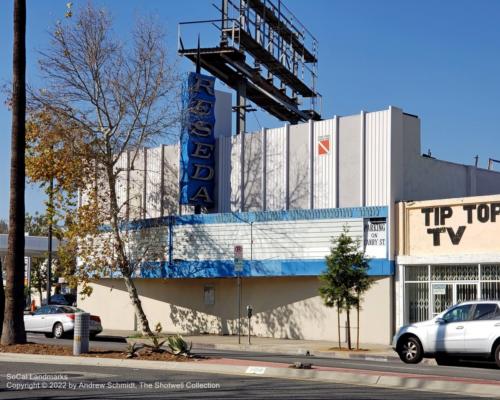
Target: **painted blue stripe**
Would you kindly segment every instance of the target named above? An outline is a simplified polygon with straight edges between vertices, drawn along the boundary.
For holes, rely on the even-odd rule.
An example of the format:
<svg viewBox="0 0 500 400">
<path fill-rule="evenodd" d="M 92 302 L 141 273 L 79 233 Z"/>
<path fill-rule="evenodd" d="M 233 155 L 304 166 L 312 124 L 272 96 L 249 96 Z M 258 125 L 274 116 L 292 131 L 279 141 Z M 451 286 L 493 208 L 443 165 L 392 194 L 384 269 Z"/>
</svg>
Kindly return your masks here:
<svg viewBox="0 0 500 400">
<path fill-rule="evenodd" d="M 301 210 L 264 211 L 258 212 L 243 212 L 223 213 L 176 216 L 169 216 L 157 218 L 144 219 L 121 224 L 121 229 L 135 230 L 169 225 L 169 220 L 176 225 L 222 224 L 225 223 L 246 223 L 280 221 L 288 221 L 324 219 L 343 219 L 366 218 L 386 218 L 388 213 L 388 207 L 384 206 L 376 206 L 372 207 L 333 208 L 323 209 Z M 110 230 L 110 226 L 104 226 L 100 229 L 105 232 Z"/>
<path fill-rule="evenodd" d="M 177 262 L 170 266 L 167 262 L 146 262 L 141 265 L 141 269 L 140 276 L 144 278 L 222 278 L 235 277 L 234 264 L 233 260 L 205 260 L 201 261 L 187 261 Z M 241 276 L 246 277 L 268 277 L 291 276 L 318 276 L 326 269 L 326 263 L 324 259 L 315 260 L 295 259 L 287 260 L 262 260 L 244 261 Z M 369 269 L 368 274 L 372 276 L 389 276 L 394 274 L 394 261 L 385 259 L 373 259 L 369 261 Z"/>
</svg>

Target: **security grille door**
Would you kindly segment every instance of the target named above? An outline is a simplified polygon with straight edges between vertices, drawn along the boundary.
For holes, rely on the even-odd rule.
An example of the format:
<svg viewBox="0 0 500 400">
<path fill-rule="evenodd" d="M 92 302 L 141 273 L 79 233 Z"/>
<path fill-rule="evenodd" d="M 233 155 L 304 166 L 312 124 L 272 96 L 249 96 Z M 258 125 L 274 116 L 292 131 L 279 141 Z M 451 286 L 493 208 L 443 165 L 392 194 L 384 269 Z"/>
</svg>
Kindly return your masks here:
<svg viewBox="0 0 500 400">
<path fill-rule="evenodd" d="M 443 283 L 433 283 L 432 286 L 432 294 L 433 316 L 434 316 L 444 311 L 453 305 L 453 284 Z"/>
<path fill-rule="evenodd" d="M 478 285 L 474 283 L 475 284 L 456 284 L 456 303 L 461 303 L 466 301 L 475 300 L 477 299 L 477 287 Z"/>
</svg>

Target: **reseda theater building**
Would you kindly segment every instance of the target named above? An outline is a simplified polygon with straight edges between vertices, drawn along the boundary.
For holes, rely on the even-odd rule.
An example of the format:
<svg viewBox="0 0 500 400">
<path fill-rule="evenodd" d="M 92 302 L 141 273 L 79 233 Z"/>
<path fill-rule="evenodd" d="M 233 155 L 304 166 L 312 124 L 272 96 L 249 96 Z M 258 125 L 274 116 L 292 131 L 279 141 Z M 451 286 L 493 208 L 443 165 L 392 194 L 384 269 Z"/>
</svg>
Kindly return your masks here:
<svg viewBox="0 0 500 400">
<path fill-rule="evenodd" d="M 428 299 L 433 283 L 413 278 L 410 271 L 422 271 L 422 264 L 410 258 L 411 263 L 395 268 L 397 245 L 404 247 L 397 239 L 415 223 L 423 223 L 425 241 L 410 236 L 411 242 L 422 247 L 415 255 L 411 246 L 400 257 L 445 257 L 446 252 L 426 254 L 427 250 L 436 251 L 435 240 L 455 250 L 448 242 L 466 243 L 469 233 L 486 218 L 485 209 L 471 210 L 473 223 L 450 223 L 459 217 L 458 211 L 418 211 L 398 234 L 396 228 L 397 202 L 405 199 L 420 200 L 493 194 L 500 189 L 500 173 L 443 161 L 420 154 L 420 119 L 395 107 L 375 112 L 368 112 L 231 136 L 230 123 L 225 130 L 216 127 L 231 114 L 229 101 L 227 110 L 218 110 L 216 105 L 214 207 L 205 215 L 178 215 L 179 171 L 178 146 L 166 146 L 145 150 L 135 158 L 138 165 L 130 165 L 130 160 L 122 159 L 123 173 L 118 191 L 133 222 L 129 226 L 129 250 L 137 265 L 135 281 L 146 313 L 152 323 L 160 322 L 167 332 L 204 332 L 216 334 L 236 334 L 238 317 L 236 267 L 233 257 L 234 245 L 243 245 L 241 315 L 248 304 L 253 306 L 252 334 L 282 338 L 335 340 L 337 330 L 336 310 L 325 308 L 318 294 L 318 276 L 325 268 L 325 257 L 329 252 L 332 240 L 347 226 L 351 236 L 366 250 L 374 283 L 364 297 L 360 321 L 360 341 L 367 343 L 390 343 L 394 330 L 405 318 L 401 298 L 407 283 L 411 304 Z M 127 292 L 119 276 L 105 276 L 92 283 L 93 295 L 79 302 L 81 308 L 101 316 L 104 328 L 133 330 L 137 325 Z M 489 217 L 496 216 L 497 208 L 489 208 Z M 445 294 L 449 290 L 464 290 L 445 285 Z M 343 315 L 340 327 L 346 327 Z M 242 333 L 247 330 L 245 318 Z"/>
<path fill-rule="evenodd" d="M 500 195 L 410 202 L 402 202 L 398 204 L 398 239 L 396 308 L 398 325 L 429 319 L 456 303 L 468 300 L 483 299 L 500 299 Z"/>
</svg>

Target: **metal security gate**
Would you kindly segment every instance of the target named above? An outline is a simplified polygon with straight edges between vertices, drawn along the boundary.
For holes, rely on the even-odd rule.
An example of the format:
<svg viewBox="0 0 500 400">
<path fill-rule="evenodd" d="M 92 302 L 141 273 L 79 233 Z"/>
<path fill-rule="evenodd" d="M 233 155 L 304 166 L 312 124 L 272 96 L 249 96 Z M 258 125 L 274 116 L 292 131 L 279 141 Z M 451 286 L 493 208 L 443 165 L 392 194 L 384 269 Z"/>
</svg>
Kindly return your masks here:
<svg viewBox="0 0 500 400">
<path fill-rule="evenodd" d="M 411 323 L 426 320 L 431 318 L 455 304 L 466 301 L 479 299 L 500 300 L 500 264 L 469 264 L 465 265 L 420 265 L 404 266 L 404 283 L 402 287 L 404 307 L 403 312 L 403 323 Z"/>
<path fill-rule="evenodd" d="M 478 297 L 478 289 L 479 283 L 432 283 L 431 297 L 431 308 L 430 313 L 432 318 L 433 317 L 455 304 L 471 300 L 476 300 Z"/>
</svg>

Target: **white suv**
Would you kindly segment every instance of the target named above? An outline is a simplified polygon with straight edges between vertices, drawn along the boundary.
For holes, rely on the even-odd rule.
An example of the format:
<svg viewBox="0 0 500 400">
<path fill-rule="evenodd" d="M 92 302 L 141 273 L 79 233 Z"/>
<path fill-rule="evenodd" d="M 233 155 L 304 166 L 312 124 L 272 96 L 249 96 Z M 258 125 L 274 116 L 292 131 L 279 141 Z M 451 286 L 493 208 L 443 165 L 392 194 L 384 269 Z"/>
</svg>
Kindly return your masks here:
<svg viewBox="0 0 500 400">
<path fill-rule="evenodd" d="M 392 347 L 396 351 L 403 362 L 412 364 L 419 363 L 423 357 L 434 357 L 439 365 L 452 365 L 456 363 L 459 357 L 493 359 L 500 368 L 500 301 L 472 301 L 458 304 L 441 313 L 431 320 L 417 323 L 401 327 L 393 339 Z"/>
</svg>

